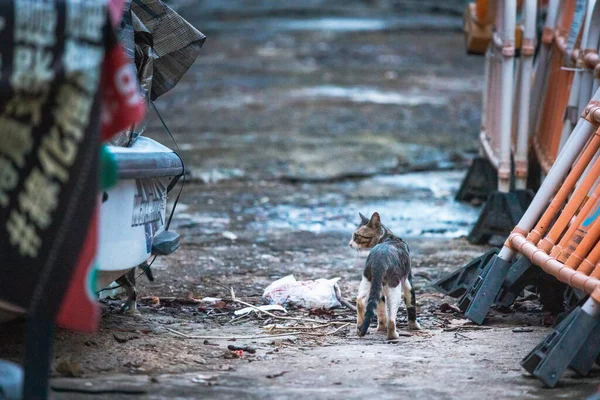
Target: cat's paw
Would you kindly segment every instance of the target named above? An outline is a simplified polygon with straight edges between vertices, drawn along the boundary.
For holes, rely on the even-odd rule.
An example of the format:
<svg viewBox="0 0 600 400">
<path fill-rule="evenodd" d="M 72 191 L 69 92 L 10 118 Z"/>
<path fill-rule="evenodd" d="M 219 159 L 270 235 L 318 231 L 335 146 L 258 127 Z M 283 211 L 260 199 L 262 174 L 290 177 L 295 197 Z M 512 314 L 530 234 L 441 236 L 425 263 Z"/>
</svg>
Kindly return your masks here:
<svg viewBox="0 0 600 400">
<path fill-rule="evenodd" d="M 390 340 L 398 340 L 400 337 L 397 331 L 394 330 L 393 333 L 388 332 L 387 339 Z"/>
<path fill-rule="evenodd" d="M 420 330 L 422 329 L 418 321 L 408 321 L 408 326 L 410 330 Z"/>
<path fill-rule="evenodd" d="M 142 315 L 138 310 L 136 302 L 126 302 L 121 308 L 121 313 L 128 316 L 141 317 Z"/>
<path fill-rule="evenodd" d="M 356 330 L 357 336 L 362 337 L 365 335 L 361 335 L 361 326 L 359 323 L 356 328 Z"/>
</svg>

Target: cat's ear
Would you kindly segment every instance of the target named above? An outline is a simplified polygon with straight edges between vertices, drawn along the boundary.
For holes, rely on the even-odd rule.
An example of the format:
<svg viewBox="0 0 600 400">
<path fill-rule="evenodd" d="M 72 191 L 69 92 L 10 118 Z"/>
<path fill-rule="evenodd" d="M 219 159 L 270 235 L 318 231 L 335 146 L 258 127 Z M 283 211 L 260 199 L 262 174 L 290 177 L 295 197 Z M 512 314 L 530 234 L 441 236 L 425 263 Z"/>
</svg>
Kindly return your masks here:
<svg viewBox="0 0 600 400">
<path fill-rule="evenodd" d="M 361 219 L 361 225 L 365 225 L 369 223 L 369 218 L 365 217 L 362 213 L 359 212 L 359 215 Z"/>
<path fill-rule="evenodd" d="M 373 228 L 378 228 L 381 226 L 380 215 L 376 212 L 374 213 L 373 213 L 368 225 Z"/>
</svg>

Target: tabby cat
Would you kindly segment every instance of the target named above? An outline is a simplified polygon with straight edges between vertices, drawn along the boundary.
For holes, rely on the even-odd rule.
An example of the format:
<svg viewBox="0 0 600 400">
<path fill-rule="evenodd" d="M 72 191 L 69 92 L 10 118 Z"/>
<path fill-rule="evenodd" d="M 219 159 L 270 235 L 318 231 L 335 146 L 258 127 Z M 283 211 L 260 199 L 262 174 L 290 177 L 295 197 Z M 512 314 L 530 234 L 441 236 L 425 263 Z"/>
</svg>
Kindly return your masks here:
<svg viewBox="0 0 600 400">
<path fill-rule="evenodd" d="M 410 329 L 417 330 L 421 328 L 416 319 L 415 292 L 412 286 L 412 278 L 409 251 L 408 245 L 382 224 L 378 213 L 374 213 L 370 219 L 359 213 L 362 222 L 355 230 L 349 243 L 350 247 L 360 252 L 368 252 L 362 279 L 358 289 L 357 304 L 357 332 L 360 337 L 365 335 L 376 312 L 378 323 L 377 330 L 387 332 L 387 338 L 391 340 L 400 338 L 396 329 L 396 316 L 402 297 L 406 305 L 408 317 L 408 325 Z"/>
</svg>

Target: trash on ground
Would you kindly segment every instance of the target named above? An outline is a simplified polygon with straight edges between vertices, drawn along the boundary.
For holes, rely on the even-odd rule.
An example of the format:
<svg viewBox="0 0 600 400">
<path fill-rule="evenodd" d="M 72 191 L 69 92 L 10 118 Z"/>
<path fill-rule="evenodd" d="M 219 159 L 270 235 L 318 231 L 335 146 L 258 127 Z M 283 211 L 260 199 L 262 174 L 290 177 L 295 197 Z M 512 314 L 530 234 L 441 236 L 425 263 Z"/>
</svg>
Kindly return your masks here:
<svg viewBox="0 0 600 400">
<path fill-rule="evenodd" d="M 237 235 L 232 232 L 228 231 L 221 232 L 223 237 L 232 241 L 235 241 L 238 237 Z"/>
<path fill-rule="evenodd" d="M 209 386 L 212 386 L 218 383 L 218 376 L 202 375 L 198 375 L 192 379 L 192 382 L 202 384 Z"/>
<path fill-rule="evenodd" d="M 534 331 L 534 329 L 525 327 L 524 327 L 513 328 L 512 332 L 517 333 L 529 333 Z"/>
<path fill-rule="evenodd" d="M 237 316 L 246 315 L 252 312 L 261 311 L 280 311 L 286 313 L 287 313 L 286 309 L 281 306 L 281 305 L 274 304 L 272 305 L 266 305 L 254 307 L 246 307 L 239 310 L 237 310 L 233 313 Z"/>
<path fill-rule="evenodd" d="M 202 304 L 203 303 L 211 304 L 215 304 L 218 302 L 222 301 L 222 299 L 221 298 L 211 297 L 205 297 L 201 299 Z"/>
<path fill-rule="evenodd" d="M 275 378 L 280 377 L 287 373 L 289 371 L 282 371 L 282 372 L 274 374 L 270 374 L 266 376 L 266 378 L 271 379 Z"/>
<path fill-rule="evenodd" d="M 443 313 L 459 313 L 461 312 L 459 308 L 455 305 L 447 303 L 442 303 L 440 306 L 440 311 Z"/>
<path fill-rule="evenodd" d="M 56 372 L 65 377 L 78 377 L 83 375 L 81 364 L 77 362 L 74 362 L 68 359 L 66 359 L 61 361 L 57 364 L 55 368 Z"/>
<path fill-rule="evenodd" d="M 319 308 L 329 309 L 338 307 L 342 307 L 336 295 L 335 287 L 340 278 L 311 280 L 305 281 L 297 281 L 293 275 L 288 275 L 274 282 L 267 287 L 263 294 L 263 298 L 271 304 L 277 304 L 284 305 L 288 304 L 310 309 Z"/>
<path fill-rule="evenodd" d="M 227 348 L 232 351 L 244 351 L 248 353 L 252 354 L 256 353 L 256 347 L 248 345 L 239 346 L 235 345 L 228 345 L 228 347 Z"/>
<path fill-rule="evenodd" d="M 113 334 L 113 338 L 119 343 L 125 343 L 132 340 L 139 339 L 139 336 L 135 335 L 125 335 L 114 333 Z"/>
</svg>

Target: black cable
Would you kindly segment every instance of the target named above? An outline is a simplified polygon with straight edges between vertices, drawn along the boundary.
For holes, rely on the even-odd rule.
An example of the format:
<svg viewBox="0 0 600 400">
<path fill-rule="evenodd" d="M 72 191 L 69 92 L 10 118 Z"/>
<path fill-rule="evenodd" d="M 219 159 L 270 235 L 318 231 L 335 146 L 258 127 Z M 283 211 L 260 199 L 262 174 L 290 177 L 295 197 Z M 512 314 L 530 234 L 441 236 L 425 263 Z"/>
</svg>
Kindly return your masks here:
<svg viewBox="0 0 600 400">
<path fill-rule="evenodd" d="M 169 229 L 174 213 L 184 186 L 185 185 L 186 175 L 185 165 L 182 158 L 178 152 L 174 152 L 179 158 L 181 162 L 182 166 L 182 184 L 174 202 L 168 221 L 165 226 L 165 230 Z M 163 119 L 153 101 L 150 101 L 155 111 L 163 126 L 171 138 L 177 150 L 180 151 L 179 147 L 173 135 Z M 167 192 L 171 190 L 172 186 L 167 189 Z"/>
<path fill-rule="evenodd" d="M 154 255 L 154 257 L 150 263 L 144 267 L 142 268 L 142 272 L 134 278 L 136 280 L 144 274 L 145 274 L 148 269 L 149 269 L 156 259 L 158 255 Z M 97 294 L 98 296 L 101 292 L 120 288 L 124 285 L 119 284 L 119 285 L 111 287 L 107 287 L 102 289 L 95 293 Z"/>
</svg>

